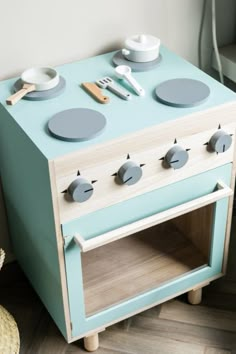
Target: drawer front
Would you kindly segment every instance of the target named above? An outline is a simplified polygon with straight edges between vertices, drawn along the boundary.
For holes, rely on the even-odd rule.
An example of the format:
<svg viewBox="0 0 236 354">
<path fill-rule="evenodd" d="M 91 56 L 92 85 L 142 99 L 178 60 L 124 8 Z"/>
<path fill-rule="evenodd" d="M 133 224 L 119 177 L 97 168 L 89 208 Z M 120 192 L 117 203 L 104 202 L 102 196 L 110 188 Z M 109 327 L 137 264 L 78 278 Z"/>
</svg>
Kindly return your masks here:
<svg viewBox="0 0 236 354">
<path fill-rule="evenodd" d="M 189 159 L 186 165 L 182 169 L 164 168 L 162 159 L 170 148 L 174 145 L 175 134 L 172 134 L 173 138 L 166 138 L 164 143 L 157 145 L 154 136 L 145 136 L 145 138 L 141 143 L 127 138 L 123 143 L 118 146 L 116 144 L 88 152 L 81 153 L 73 159 L 66 160 L 62 163 L 61 161 L 55 161 L 56 192 L 58 201 L 60 220 L 62 224 L 81 216 L 148 192 L 217 167 L 233 161 L 234 141 L 230 148 L 224 153 L 217 154 L 208 152 L 206 144 L 211 136 L 215 133 L 216 129 L 212 129 L 189 136 L 178 137 L 177 143 L 185 149 L 188 149 Z M 71 201 L 66 192 L 68 187 L 77 176 L 79 170 L 80 175 L 89 181 L 97 181 L 93 185 L 94 190 L 92 197 L 85 202 L 79 203 Z M 142 166 L 143 175 L 139 182 L 131 186 L 117 184 L 115 174 L 119 169 L 121 165 L 127 161 L 127 156 L 134 161 Z M 229 133 L 233 134 L 235 128 L 229 125 L 222 128 Z"/>
<path fill-rule="evenodd" d="M 178 183 L 166 186 L 156 191 L 155 195 L 148 192 L 145 200 L 143 195 L 136 198 L 132 209 L 125 209 L 122 219 L 119 210 L 108 212 L 115 206 L 104 209 L 107 214 L 107 218 L 100 216 L 95 219 L 96 213 L 90 213 L 90 218 L 81 222 L 82 218 L 75 221 L 62 225 L 65 242 L 64 248 L 71 319 L 74 338 L 82 336 L 91 331 L 105 327 L 110 324 L 153 305 L 167 298 L 171 298 L 192 288 L 198 284 L 207 280 L 221 273 L 224 248 L 225 233 L 228 210 L 228 198 L 219 199 L 209 213 L 212 224 L 209 231 L 211 235 L 210 248 L 210 253 L 207 258 L 208 260 L 204 263 L 204 252 L 202 253 L 203 259 L 199 258 L 191 271 L 182 270 L 179 277 L 177 269 L 182 267 L 182 261 L 176 263 L 176 276 L 162 283 L 157 287 L 143 291 L 135 296 L 126 299 L 99 311 L 91 312 L 86 311 L 85 290 L 84 286 L 87 281 L 91 282 L 90 273 L 94 262 L 99 259 L 100 253 L 88 255 L 92 250 L 88 252 L 85 260 L 80 248 L 73 240 L 73 236 L 78 232 L 88 239 L 95 238 L 102 232 L 119 227 L 129 222 L 128 218 L 140 219 L 166 210 L 213 192 L 219 180 L 226 185 L 230 185 L 232 165 L 228 164 L 218 168 L 184 180 Z M 116 261 L 109 252 L 105 251 L 102 257 L 108 257 L 108 262 L 105 267 L 101 268 L 101 277 L 109 268 L 109 258 L 112 266 Z M 185 259 L 194 258 L 194 252 L 190 258 L 180 246 L 180 250 L 176 253 L 179 256 L 183 250 Z M 163 259 L 164 264 L 170 265 L 172 260 L 168 257 Z M 174 247 L 174 243 L 179 241 L 177 235 L 170 244 L 170 248 Z M 139 249 L 132 254 L 132 247 L 130 247 L 131 257 L 137 257 Z M 125 208 L 125 204 L 131 201 L 120 203 L 121 209 Z M 147 238 L 144 233 L 144 242 L 150 235 L 147 228 Z M 165 249 L 165 245 L 161 243 L 161 254 Z M 126 240 L 136 237 L 136 234 L 128 236 Z M 86 264 L 87 275 L 82 273 Z M 93 223 L 95 225 L 92 231 L 89 226 Z M 103 246 L 97 249 L 102 253 Z M 200 237 L 199 242 L 206 243 Z M 184 227 L 180 220 L 179 227 Z M 170 236 L 166 232 L 166 240 Z M 96 292 L 92 292 L 92 299 Z M 196 244 L 196 253 L 199 246 Z M 101 287 L 100 281 L 97 290 Z M 119 247 L 113 246 L 119 251 Z M 145 266 L 149 267 L 149 261 Z M 161 237 L 164 241 L 165 244 L 165 237 Z M 110 295 L 105 293 L 104 297 Z M 104 226 L 107 221 L 108 226 Z M 95 233 L 96 225 L 98 229 Z M 113 247 L 111 243 L 108 247 Z M 183 249 L 187 249 L 186 244 Z M 116 266 L 119 267 L 119 261 Z"/>
</svg>

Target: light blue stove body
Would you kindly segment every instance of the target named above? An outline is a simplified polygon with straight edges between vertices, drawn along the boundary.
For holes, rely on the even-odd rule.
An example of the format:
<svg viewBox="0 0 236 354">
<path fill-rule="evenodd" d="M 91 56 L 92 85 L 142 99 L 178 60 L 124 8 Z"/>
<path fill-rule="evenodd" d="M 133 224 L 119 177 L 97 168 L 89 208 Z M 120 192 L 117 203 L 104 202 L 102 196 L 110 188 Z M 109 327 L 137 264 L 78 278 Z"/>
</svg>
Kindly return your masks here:
<svg viewBox="0 0 236 354">
<path fill-rule="evenodd" d="M 49 162 L 57 158 L 83 149 L 90 148 L 146 128 L 177 120 L 185 116 L 235 101 L 235 94 L 192 65 L 162 46 L 161 51 L 163 60 L 160 66 L 151 71 L 133 74 L 146 90 L 146 98 L 141 98 L 134 95 L 132 101 L 127 102 L 111 95 L 112 102 L 107 105 L 99 105 L 79 86 L 83 82 L 94 81 L 105 76 L 115 76 L 111 61 L 114 53 L 110 53 L 74 63 L 64 65 L 57 68 L 59 72 L 66 80 L 66 90 L 63 95 L 48 101 L 33 102 L 24 100 L 12 107 L 6 106 L 5 100 L 10 94 L 15 78 L 0 83 L 0 159 L 2 180 L 11 236 L 15 254 L 22 268 L 62 333 L 69 342 L 123 318 L 171 297 L 184 292 L 222 272 L 226 224 L 228 215 L 228 197 L 216 202 L 215 209 L 210 258 L 208 265 L 134 297 L 86 318 L 84 302 L 80 250 L 78 246 L 64 243 L 67 285 L 70 314 L 71 330 L 69 336 L 65 316 L 58 253 L 49 169 Z M 108 231 L 205 195 L 213 192 L 217 180 L 222 180 L 226 185 L 231 185 L 232 164 L 228 163 L 219 167 L 158 189 L 142 195 L 94 212 L 77 219 L 61 225 L 63 235 L 72 235 L 79 230 L 88 239 Z M 74 107 L 87 107 L 101 112 L 107 117 L 107 126 L 103 134 L 90 141 L 74 143 L 63 142 L 51 137 L 47 130 L 47 122 L 54 113 Z M 165 80 L 177 77 L 188 77 L 203 81 L 210 87 L 211 93 L 209 99 L 198 107 L 181 109 L 166 106 L 158 103 L 154 95 L 155 87 Z"/>
</svg>

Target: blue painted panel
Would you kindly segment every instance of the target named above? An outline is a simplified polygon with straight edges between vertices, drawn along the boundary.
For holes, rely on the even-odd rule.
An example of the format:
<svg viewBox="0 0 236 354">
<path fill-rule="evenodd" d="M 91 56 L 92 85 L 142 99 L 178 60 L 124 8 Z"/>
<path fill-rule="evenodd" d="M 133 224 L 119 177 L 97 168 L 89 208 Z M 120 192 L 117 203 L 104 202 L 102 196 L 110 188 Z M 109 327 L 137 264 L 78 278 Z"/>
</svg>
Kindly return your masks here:
<svg viewBox="0 0 236 354">
<path fill-rule="evenodd" d="M 93 330 L 117 319 L 139 310 L 145 306 L 149 306 L 167 297 L 175 296 L 176 293 L 180 292 L 208 279 L 213 276 L 221 272 L 224 246 L 225 231 L 226 225 L 228 204 L 228 200 L 226 197 L 215 204 L 215 209 L 214 222 L 212 232 L 212 241 L 209 265 L 193 271 L 164 284 L 158 288 L 146 292 L 119 304 L 117 304 L 94 315 L 86 318 L 85 314 L 83 294 L 83 286 L 81 274 L 81 266 L 80 249 L 75 243 L 71 242 L 65 250 L 65 254 L 69 292 L 69 299 L 71 311 L 71 317 L 73 325 L 73 337 L 80 336 L 89 331 Z M 213 191 L 216 184 L 219 179 L 229 185 L 231 176 L 231 163 L 205 173 L 182 181 L 179 189 L 178 183 L 163 188 L 155 191 L 155 199 L 150 197 L 149 193 L 146 194 L 147 200 L 144 195 L 135 198 L 132 211 L 135 213 L 135 208 L 139 209 L 140 205 L 144 204 L 146 209 L 149 205 L 152 199 L 157 201 L 151 205 L 155 208 L 155 213 L 184 202 L 184 201 L 191 200 Z M 70 230 L 71 233 L 78 231 L 77 226 L 81 224 L 72 223 L 69 225 L 64 225 L 64 232 Z M 113 214 L 112 214 L 107 217 L 107 221 L 112 229 L 117 223 Z M 138 218 L 148 216 L 142 212 L 134 215 Z M 161 205 L 158 210 L 156 206 L 161 200 Z M 122 202 L 122 207 L 131 201 Z M 99 233 L 104 227 L 99 226 Z M 110 221 L 110 216 L 113 215 L 112 223 Z M 106 213 L 111 208 L 106 208 Z M 119 218 L 119 226 L 121 222 L 121 218 Z M 168 197 L 164 200 L 164 195 Z"/>
<path fill-rule="evenodd" d="M 163 58 L 162 64 L 152 71 L 135 73 L 135 77 L 145 89 L 146 93 L 146 97 L 139 97 L 136 95 L 132 95 L 132 100 L 127 102 L 110 93 L 106 93 L 111 99 L 111 103 L 106 105 L 101 105 L 91 98 L 80 86 L 81 82 L 93 81 L 108 75 L 114 78 L 114 69 L 111 63 L 111 59 L 114 53 L 109 53 L 78 62 L 60 66 L 57 68 L 60 74 L 66 79 L 67 85 L 65 92 L 60 96 L 51 100 L 36 102 L 22 100 L 14 106 L 6 106 L 5 99 L 10 95 L 12 85 L 16 79 L 7 80 L 0 83 L 0 101 L 6 109 L 31 139 L 47 158 L 52 159 L 58 156 L 102 143 L 132 132 L 180 118 L 193 112 L 202 111 L 206 109 L 220 105 L 227 102 L 234 101 L 236 97 L 235 93 L 231 91 L 197 68 L 168 50 L 168 49 L 162 46 L 161 51 Z M 103 134 L 93 140 L 85 142 L 70 143 L 57 140 L 49 135 L 46 128 L 47 121 L 57 112 L 76 107 L 81 107 L 94 109 L 99 111 L 105 115 L 107 119 L 107 127 Z M 166 80 L 178 77 L 185 77 L 200 80 L 207 84 L 210 88 L 211 94 L 208 100 L 200 106 L 192 108 L 179 108 L 169 107 L 159 103 L 155 97 L 154 92 L 157 85 Z"/>
<path fill-rule="evenodd" d="M 13 245 L 15 255 L 25 273 L 59 328 L 66 338 L 66 330 L 58 259 L 56 238 L 52 205 L 49 176 L 48 171 L 48 162 L 45 158 L 14 121 L 6 113 L 0 105 L 0 167 L 9 224 L 11 238 Z"/>
</svg>

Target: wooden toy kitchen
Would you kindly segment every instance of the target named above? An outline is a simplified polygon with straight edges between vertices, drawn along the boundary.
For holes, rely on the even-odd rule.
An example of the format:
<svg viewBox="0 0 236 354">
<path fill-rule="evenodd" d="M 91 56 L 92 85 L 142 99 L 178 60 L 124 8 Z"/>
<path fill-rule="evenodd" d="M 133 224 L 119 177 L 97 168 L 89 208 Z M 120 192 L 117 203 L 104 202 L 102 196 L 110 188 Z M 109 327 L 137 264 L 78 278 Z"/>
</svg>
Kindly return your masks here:
<svg viewBox="0 0 236 354">
<path fill-rule="evenodd" d="M 12 107 L 5 103 L 18 79 L 11 79 L 0 83 L 1 160 L 1 175 L 10 231 L 16 257 L 37 293 L 68 343 L 84 337 L 85 348 L 90 351 L 96 350 L 98 346 L 98 333 L 117 322 L 184 293 L 188 293 L 189 303 L 196 304 L 200 302 L 202 288 L 225 273 L 230 234 L 235 174 L 235 155 L 236 97 L 234 93 L 162 45 L 158 59 L 152 58 L 139 71 L 138 58 L 131 72 L 119 72 L 128 82 L 120 81 L 123 88 L 118 97 L 111 92 L 105 100 L 95 87 L 100 100 L 111 101 L 107 104 L 102 104 L 93 99 L 81 85 L 82 82 L 93 82 L 99 79 L 100 86 L 118 82 L 114 75 L 114 64 L 122 65 L 122 52 L 114 52 L 57 67 L 59 78 L 56 86 L 48 90 L 53 95 L 44 100 L 45 91 L 27 92 L 25 98 Z M 138 90 L 145 90 L 145 94 L 133 94 L 130 83 Z"/>
</svg>

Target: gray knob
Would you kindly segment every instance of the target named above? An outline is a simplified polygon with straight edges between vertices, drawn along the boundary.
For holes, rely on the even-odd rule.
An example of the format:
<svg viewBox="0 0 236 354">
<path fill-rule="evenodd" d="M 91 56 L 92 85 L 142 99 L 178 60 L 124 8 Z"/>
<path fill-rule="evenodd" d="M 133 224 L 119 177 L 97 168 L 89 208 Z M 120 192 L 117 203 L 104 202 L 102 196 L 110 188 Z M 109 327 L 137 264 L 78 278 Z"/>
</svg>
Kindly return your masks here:
<svg viewBox="0 0 236 354">
<path fill-rule="evenodd" d="M 138 182 L 142 176 L 142 168 L 136 163 L 132 161 L 127 161 L 127 162 L 123 164 L 120 168 L 118 172 L 118 176 L 120 180 L 123 184 L 132 185 Z"/>
<path fill-rule="evenodd" d="M 187 162 L 189 157 L 188 152 L 180 146 L 178 145 L 174 145 L 167 153 L 165 157 L 165 162 L 171 167 L 175 169 L 179 169 L 183 167 Z"/>
<path fill-rule="evenodd" d="M 68 189 L 68 193 L 69 193 L 73 200 L 73 201 L 81 203 L 86 201 L 92 196 L 93 192 L 93 188 L 92 184 L 82 177 L 79 176 L 79 177 L 74 180 L 70 185 Z"/>
<path fill-rule="evenodd" d="M 232 143 L 232 140 L 231 135 L 222 130 L 218 130 L 211 138 L 209 142 L 209 144 L 212 150 L 218 153 L 222 153 L 228 150 L 230 147 Z"/>
</svg>

